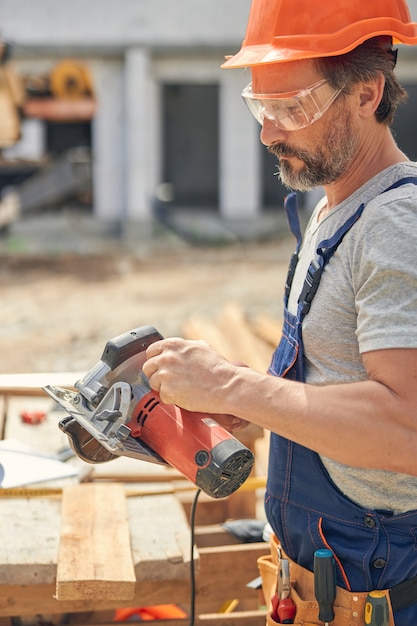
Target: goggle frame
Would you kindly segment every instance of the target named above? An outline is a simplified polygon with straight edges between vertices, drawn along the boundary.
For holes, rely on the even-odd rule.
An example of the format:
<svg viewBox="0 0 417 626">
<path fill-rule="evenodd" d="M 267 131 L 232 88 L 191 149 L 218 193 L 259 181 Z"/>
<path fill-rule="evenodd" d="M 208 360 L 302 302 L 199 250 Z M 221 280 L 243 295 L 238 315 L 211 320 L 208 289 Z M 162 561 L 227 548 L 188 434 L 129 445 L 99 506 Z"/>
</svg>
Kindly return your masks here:
<svg viewBox="0 0 417 626">
<path fill-rule="evenodd" d="M 251 82 L 244 88 L 241 95 L 252 114 L 262 127 L 265 118 L 273 122 L 278 129 L 289 131 L 300 130 L 314 123 L 323 116 L 343 90 L 344 86 L 338 89 L 332 89 L 325 78 L 310 86 L 297 91 L 285 93 L 263 94 L 253 93 Z M 329 98 L 323 100 L 324 93 L 330 88 L 332 92 Z"/>
</svg>

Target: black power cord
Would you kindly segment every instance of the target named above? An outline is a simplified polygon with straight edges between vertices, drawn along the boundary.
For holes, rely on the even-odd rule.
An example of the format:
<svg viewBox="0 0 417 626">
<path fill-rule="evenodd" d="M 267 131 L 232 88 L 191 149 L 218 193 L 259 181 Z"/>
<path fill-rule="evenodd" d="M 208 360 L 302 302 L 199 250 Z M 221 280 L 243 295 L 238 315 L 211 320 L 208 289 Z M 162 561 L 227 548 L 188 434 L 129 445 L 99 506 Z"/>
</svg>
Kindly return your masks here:
<svg viewBox="0 0 417 626">
<path fill-rule="evenodd" d="M 194 554 L 195 532 L 195 518 L 198 499 L 202 489 L 197 489 L 193 502 L 191 510 L 190 521 L 191 532 L 190 547 L 190 581 L 191 585 L 190 598 L 190 617 L 189 626 L 194 626 L 195 616 L 195 602 L 196 598 L 195 577 Z"/>
</svg>

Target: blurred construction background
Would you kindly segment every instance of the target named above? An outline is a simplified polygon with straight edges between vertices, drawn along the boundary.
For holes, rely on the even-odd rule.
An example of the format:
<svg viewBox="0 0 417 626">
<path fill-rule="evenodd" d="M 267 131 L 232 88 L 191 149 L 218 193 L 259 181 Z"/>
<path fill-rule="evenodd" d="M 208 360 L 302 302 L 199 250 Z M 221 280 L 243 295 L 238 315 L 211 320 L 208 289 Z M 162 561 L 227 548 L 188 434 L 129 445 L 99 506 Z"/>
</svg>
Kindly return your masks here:
<svg viewBox="0 0 417 626">
<path fill-rule="evenodd" d="M 1 71 L 0 76 L 0 223 L 3 239 L 29 230 L 37 234 L 40 247 L 49 247 L 70 232 L 74 219 L 62 229 L 62 210 L 70 208 L 80 231 L 85 224 L 97 237 L 109 236 L 140 249 L 160 224 L 192 242 L 242 239 L 274 234 L 280 228 L 284 190 L 275 175 L 275 159 L 259 144 L 257 123 L 251 118 L 238 94 L 250 78 L 247 70 L 221 71 L 222 58 L 240 48 L 251 0 L 88 0 L 0 0 Z M 409 104 L 399 110 L 394 128 L 398 142 L 411 159 L 417 159 L 417 50 L 402 48 L 399 55 L 398 74 L 409 93 Z M 417 20 L 417 0 L 409 1 L 412 17 Z M 302 199 L 307 210 L 315 197 Z"/>
</svg>

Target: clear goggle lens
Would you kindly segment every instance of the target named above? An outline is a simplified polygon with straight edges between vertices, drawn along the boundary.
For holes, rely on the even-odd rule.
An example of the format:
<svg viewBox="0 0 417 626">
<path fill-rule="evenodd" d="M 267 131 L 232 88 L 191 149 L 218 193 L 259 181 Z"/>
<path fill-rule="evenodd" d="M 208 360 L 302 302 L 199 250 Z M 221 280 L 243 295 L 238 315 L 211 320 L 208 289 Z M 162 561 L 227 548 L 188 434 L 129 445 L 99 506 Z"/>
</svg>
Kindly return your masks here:
<svg viewBox="0 0 417 626">
<path fill-rule="evenodd" d="M 343 87 L 337 90 L 332 89 L 326 80 L 322 80 L 300 91 L 282 94 L 256 94 L 252 92 L 252 83 L 248 84 L 242 92 L 242 96 L 249 109 L 257 121 L 262 125 L 265 118 L 273 122 L 277 128 L 289 131 L 302 129 L 314 123 L 325 113 L 341 92 Z"/>
</svg>

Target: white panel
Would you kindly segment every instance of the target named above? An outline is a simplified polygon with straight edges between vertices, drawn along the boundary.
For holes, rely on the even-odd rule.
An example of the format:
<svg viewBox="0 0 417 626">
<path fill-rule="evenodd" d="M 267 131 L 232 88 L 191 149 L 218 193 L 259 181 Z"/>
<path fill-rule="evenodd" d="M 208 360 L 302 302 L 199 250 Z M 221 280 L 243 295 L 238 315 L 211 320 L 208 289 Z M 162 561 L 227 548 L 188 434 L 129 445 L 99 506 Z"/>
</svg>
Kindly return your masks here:
<svg viewBox="0 0 417 626">
<path fill-rule="evenodd" d="M 97 218 L 108 221 L 115 221 L 123 217 L 125 204 L 124 181 L 124 128 L 125 124 L 124 109 L 124 100 L 123 63 L 115 61 L 96 61 L 92 65 L 96 95 L 98 104 L 96 116 L 93 121 L 92 128 L 93 144 L 92 148 L 93 162 L 93 179 L 94 213 Z"/>
<path fill-rule="evenodd" d="M 240 96 L 241 90 L 250 79 L 249 73 L 242 71 L 228 71 L 224 72 L 221 85 L 220 112 L 220 127 L 221 149 L 220 178 L 221 215 L 227 219 L 247 219 L 256 218 L 260 211 L 260 185 L 261 181 L 259 175 L 260 160 L 259 139 L 259 127 L 251 116 Z"/>
</svg>

